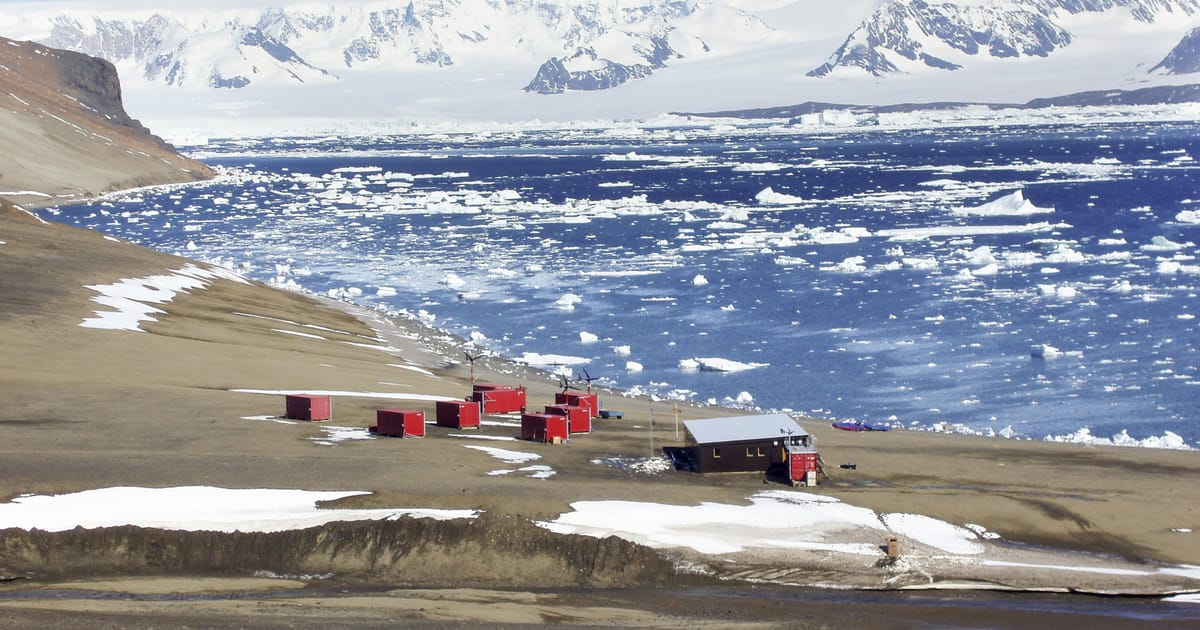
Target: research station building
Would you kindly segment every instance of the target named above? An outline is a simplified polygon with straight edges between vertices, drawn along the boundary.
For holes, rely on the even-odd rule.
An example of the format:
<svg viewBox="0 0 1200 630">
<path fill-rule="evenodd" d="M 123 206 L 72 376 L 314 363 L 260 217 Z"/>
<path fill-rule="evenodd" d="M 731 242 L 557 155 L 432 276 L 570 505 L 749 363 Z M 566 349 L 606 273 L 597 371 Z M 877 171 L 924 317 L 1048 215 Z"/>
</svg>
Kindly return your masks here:
<svg viewBox="0 0 1200 630">
<path fill-rule="evenodd" d="M 750 416 L 738 416 L 685 421 L 686 443 L 694 470 L 701 473 L 724 472 L 779 472 L 794 483 L 815 484 L 818 460 L 812 436 L 788 415 L 780 413 Z"/>
</svg>

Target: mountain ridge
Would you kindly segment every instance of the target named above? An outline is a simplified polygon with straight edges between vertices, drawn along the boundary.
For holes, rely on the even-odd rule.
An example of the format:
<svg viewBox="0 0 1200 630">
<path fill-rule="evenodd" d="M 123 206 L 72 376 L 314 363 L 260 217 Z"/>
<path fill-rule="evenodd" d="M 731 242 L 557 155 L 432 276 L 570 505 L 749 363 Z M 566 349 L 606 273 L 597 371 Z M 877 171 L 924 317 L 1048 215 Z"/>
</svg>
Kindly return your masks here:
<svg viewBox="0 0 1200 630">
<path fill-rule="evenodd" d="M 205 165 L 178 155 L 172 147 L 125 112 L 118 75 L 112 63 L 76 52 L 52 49 L 32 42 L 20 42 L 0 37 L 0 101 L 0 111 L 5 113 L 5 124 L 0 127 L 0 145 L 8 148 L 0 154 L 0 195 L 28 207 L 68 202 L 109 191 L 157 183 L 192 181 L 213 176 L 211 170 Z"/>
<path fill-rule="evenodd" d="M 1160 86 L 1130 90 L 1102 90 L 1082 92 L 1034 99 L 1021 103 L 973 102 L 952 102 L 900 103 L 885 106 L 810 101 L 792 105 L 736 110 L 705 112 L 670 112 L 674 115 L 713 118 L 768 119 L 796 118 L 827 112 L 852 112 L 866 115 L 923 111 L 936 111 L 972 107 L 980 107 L 994 110 L 1009 109 L 1036 109 L 1052 107 L 1120 106 L 1191 103 L 1200 102 L 1200 83 L 1176 86 Z"/>
<path fill-rule="evenodd" d="M 726 109 L 735 104 L 785 102 L 801 95 L 817 100 L 846 100 L 854 92 L 870 93 L 875 101 L 948 100 L 1009 100 L 1003 92 L 1019 91 L 1023 101 L 1057 90 L 1126 89 L 1143 84 L 1177 83 L 1200 70 L 1200 47 L 1187 37 L 1200 26 L 1200 0 L 848 0 L 838 14 L 818 0 L 749 1 L 737 0 L 688 0 L 561 3 L 554 0 L 411 0 L 398 4 L 348 1 L 322 5 L 291 3 L 265 8 L 132 9 L 106 12 L 78 6 L 52 10 L 26 8 L 19 27 L 41 42 L 104 57 L 116 63 L 129 85 L 153 104 L 178 91 L 175 107 L 207 107 L 216 112 L 261 112 L 265 117 L 319 115 L 379 116 L 414 111 L 425 117 L 446 112 L 520 110 L 525 117 L 541 118 L 568 105 L 575 111 L 623 113 L 688 109 Z M 321 92 L 354 93 L 352 99 L 317 96 Z M 709 101 L 687 106 L 685 99 Z M 1030 90 L 1037 81 L 1047 89 Z"/>
</svg>

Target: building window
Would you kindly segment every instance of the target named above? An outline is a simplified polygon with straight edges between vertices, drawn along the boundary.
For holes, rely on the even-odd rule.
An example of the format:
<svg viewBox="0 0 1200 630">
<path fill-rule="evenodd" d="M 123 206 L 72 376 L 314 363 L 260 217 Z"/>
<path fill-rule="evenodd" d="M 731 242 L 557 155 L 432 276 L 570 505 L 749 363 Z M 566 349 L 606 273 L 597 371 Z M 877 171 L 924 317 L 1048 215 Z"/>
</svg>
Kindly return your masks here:
<svg viewBox="0 0 1200 630">
<path fill-rule="evenodd" d="M 719 448 L 713 448 L 713 457 L 716 458 L 720 458 L 721 456 L 721 449 Z"/>
</svg>

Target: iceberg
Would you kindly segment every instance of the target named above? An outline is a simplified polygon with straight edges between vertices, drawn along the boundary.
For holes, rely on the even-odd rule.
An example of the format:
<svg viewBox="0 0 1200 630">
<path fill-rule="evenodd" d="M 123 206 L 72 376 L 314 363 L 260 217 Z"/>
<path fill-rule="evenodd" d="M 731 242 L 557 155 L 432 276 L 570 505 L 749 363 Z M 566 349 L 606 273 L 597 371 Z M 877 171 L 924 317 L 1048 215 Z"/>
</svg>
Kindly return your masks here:
<svg viewBox="0 0 1200 630">
<path fill-rule="evenodd" d="M 1053 213 L 1055 208 L 1038 207 L 1024 197 L 1023 191 L 1019 190 L 977 207 L 967 208 L 955 208 L 951 211 L 956 215 L 969 216 L 1024 216 L 1041 213 Z"/>
<path fill-rule="evenodd" d="M 782 205 L 803 203 L 804 199 L 800 197 L 776 192 L 771 187 L 767 187 L 755 195 L 756 202 L 761 205 Z"/>
<path fill-rule="evenodd" d="M 700 358 L 684 359 L 679 362 L 679 368 L 684 371 L 694 372 L 699 371 L 724 372 L 731 373 L 766 367 L 770 364 L 762 363 L 745 363 L 727 359 L 726 358 Z"/>
</svg>

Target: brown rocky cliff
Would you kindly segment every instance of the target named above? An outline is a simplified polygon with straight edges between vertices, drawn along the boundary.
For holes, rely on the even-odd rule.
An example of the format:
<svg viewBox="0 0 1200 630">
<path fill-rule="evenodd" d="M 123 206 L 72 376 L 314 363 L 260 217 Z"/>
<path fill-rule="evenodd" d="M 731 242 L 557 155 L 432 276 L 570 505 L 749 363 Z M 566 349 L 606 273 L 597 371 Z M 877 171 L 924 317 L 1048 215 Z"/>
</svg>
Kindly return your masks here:
<svg viewBox="0 0 1200 630">
<path fill-rule="evenodd" d="M 124 111 L 117 71 L 111 63 L 93 56 L 0 38 L 0 142 L 0 194 L 27 206 L 48 205 L 85 199 L 104 192 L 146 185 L 193 181 L 213 176 L 209 167 L 184 157 Z"/>
</svg>

